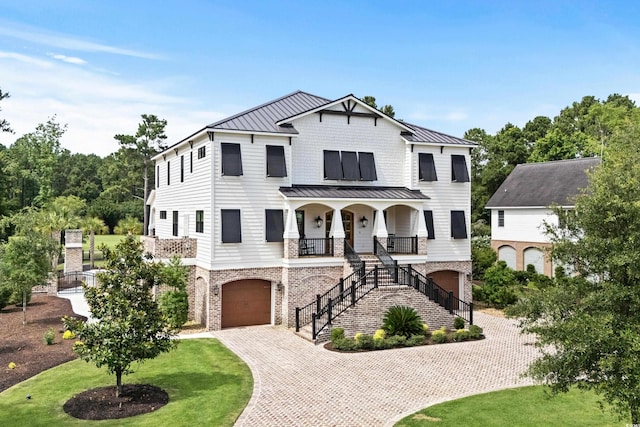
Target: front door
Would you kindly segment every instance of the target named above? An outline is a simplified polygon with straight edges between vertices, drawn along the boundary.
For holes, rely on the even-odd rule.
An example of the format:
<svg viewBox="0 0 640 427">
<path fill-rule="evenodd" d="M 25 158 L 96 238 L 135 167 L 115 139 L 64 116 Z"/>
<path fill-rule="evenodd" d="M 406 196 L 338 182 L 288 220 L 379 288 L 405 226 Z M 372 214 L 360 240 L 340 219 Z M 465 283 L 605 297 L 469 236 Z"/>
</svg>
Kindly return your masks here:
<svg viewBox="0 0 640 427">
<path fill-rule="evenodd" d="M 342 210 L 341 214 L 343 222 L 343 227 L 345 234 L 345 241 L 348 241 L 352 248 L 354 244 L 353 237 L 353 230 L 354 222 L 353 224 L 354 215 L 351 211 Z M 326 231 L 326 237 L 329 238 L 330 236 L 331 227 L 333 216 L 333 211 L 327 212 L 325 217 Z"/>
</svg>

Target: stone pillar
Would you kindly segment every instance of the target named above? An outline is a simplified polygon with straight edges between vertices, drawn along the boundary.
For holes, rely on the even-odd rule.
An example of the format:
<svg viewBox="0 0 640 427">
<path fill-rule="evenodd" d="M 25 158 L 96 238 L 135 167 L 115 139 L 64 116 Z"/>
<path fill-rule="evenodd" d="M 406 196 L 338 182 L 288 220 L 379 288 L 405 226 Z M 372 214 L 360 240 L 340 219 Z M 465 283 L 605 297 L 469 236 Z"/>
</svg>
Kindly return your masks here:
<svg viewBox="0 0 640 427">
<path fill-rule="evenodd" d="M 284 259 L 295 258 L 299 257 L 299 238 L 284 238 Z"/>
<path fill-rule="evenodd" d="M 78 229 L 73 230 L 66 230 L 65 235 L 65 256 L 64 271 L 65 273 L 83 271 L 82 248 L 82 231 Z"/>
<path fill-rule="evenodd" d="M 428 238 L 426 237 L 422 237 L 418 236 L 418 255 L 426 255 L 427 253 L 427 246 Z"/>
<path fill-rule="evenodd" d="M 338 257 L 340 258 L 344 257 L 344 240 L 346 239 L 342 238 L 334 237 L 334 257 Z"/>
</svg>

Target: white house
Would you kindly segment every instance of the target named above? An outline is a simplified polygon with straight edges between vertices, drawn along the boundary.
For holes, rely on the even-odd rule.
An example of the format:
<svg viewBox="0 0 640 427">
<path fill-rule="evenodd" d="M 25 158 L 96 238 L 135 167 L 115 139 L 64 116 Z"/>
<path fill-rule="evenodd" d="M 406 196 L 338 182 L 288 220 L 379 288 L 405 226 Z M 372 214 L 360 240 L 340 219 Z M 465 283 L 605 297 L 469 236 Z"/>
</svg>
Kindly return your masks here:
<svg viewBox="0 0 640 427">
<path fill-rule="evenodd" d="M 486 208 L 491 210 L 491 247 L 498 252 L 498 260 L 504 260 L 508 266 L 516 270 L 524 270 L 528 264 L 535 265 L 536 271 L 551 277 L 553 274 L 553 265 L 544 250 L 551 245 L 544 231 L 544 223 L 558 225 L 558 218 L 551 207 L 556 206 L 571 210 L 574 206 L 574 199 L 588 184 L 588 172 L 600 164 L 601 158 L 581 158 L 577 159 L 523 164 L 517 165 L 511 173 L 487 203 Z"/>
<path fill-rule="evenodd" d="M 411 267 L 411 274 L 430 277 L 441 287 L 466 303 L 471 301 L 469 276 L 471 271 L 469 230 L 470 214 L 469 154 L 475 143 L 393 119 L 349 94 L 334 101 L 299 91 L 206 126 L 155 156 L 156 187 L 147 201 L 150 217 L 149 235 L 143 238 L 147 249 L 159 259 L 178 254 L 191 267 L 190 303 L 193 317 L 211 329 L 254 324 L 280 324 L 294 327 L 298 310 L 337 285 L 365 260 L 365 264 L 381 263 L 374 258 L 374 237 L 390 255 L 382 261 Z M 386 287 L 383 299 L 397 302 L 409 279 L 395 280 L 396 287 Z"/>
</svg>

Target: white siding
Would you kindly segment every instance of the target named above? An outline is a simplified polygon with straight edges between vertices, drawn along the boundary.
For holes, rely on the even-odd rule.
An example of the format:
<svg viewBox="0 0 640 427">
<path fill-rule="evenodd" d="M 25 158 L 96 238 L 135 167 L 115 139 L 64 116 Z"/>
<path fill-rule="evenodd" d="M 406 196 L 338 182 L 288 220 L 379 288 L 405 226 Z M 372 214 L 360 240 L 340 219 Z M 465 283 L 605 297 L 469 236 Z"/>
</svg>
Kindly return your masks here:
<svg viewBox="0 0 640 427">
<path fill-rule="evenodd" d="M 543 224 L 545 221 L 552 224 L 557 224 L 557 217 L 550 208 L 527 208 L 525 209 L 500 209 L 504 211 L 504 227 L 498 227 L 498 209 L 492 209 L 491 217 L 492 231 L 492 240 L 507 240 L 529 242 L 548 242 L 548 238 L 544 234 L 544 228 Z"/>
<path fill-rule="evenodd" d="M 252 142 L 250 135 L 228 134 L 216 132 L 212 146 L 214 162 L 213 174 L 214 188 L 213 231 L 213 256 L 211 268 L 217 269 L 238 266 L 270 266 L 281 265 L 284 250 L 282 242 L 266 242 L 265 225 L 265 209 L 283 209 L 283 199 L 278 190 L 282 186 L 289 186 L 292 168 L 289 141 L 288 137 L 272 137 L 255 135 Z M 241 209 L 241 223 L 242 243 L 222 243 L 222 225 L 220 220 L 222 209 Z M 240 143 L 243 176 L 222 176 L 221 143 Z M 285 156 L 288 176 L 282 178 L 266 177 L 266 145 L 281 145 L 285 147 Z"/>
<path fill-rule="evenodd" d="M 210 176 L 212 157 L 211 144 L 205 135 L 194 141 L 192 149 L 187 143 L 180 147 L 177 154 L 172 150 L 168 150 L 164 159 L 157 160 L 155 165 L 160 166 L 159 188 L 156 189 L 155 214 L 155 225 L 156 235 L 162 238 L 175 238 L 172 233 L 172 211 L 179 211 L 178 237 L 187 236 L 198 239 L 197 264 L 203 266 L 208 265 L 207 261 L 211 256 L 210 234 L 212 229 L 211 192 L 211 183 Z M 204 210 L 204 233 L 195 233 L 195 210 Z M 180 158 L 184 154 L 184 182 L 180 182 Z M 198 148 L 206 146 L 206 156 L 198 160 Z M 170 162 L 171 174 L 170 185 L 167 185 L 167 162 Z M 166 219 L 160 219 L 160 210 L 164 210 L 168 213 Z M 193 153 L 193 173 L 190 172 L 190 153 Z M 185 222 L 185 214 L 190 219 Z M 184 230 L 186 225 L 189 230 Z"/>
<path fill-rule="evenodd" d="M 464 155 L 470 177 L 470 151 L 468 147 L 443 146 L 441 153 L 441 146 L 428 146 L 414 145 L 410 165 L 414 187 L 431 198 L 424 205 L 424 210 L 433 210 L 433 215 L 435 239 L 428 240 L 428 256 L 430 261 L 470 260 L 470 243 L 471 209 L 470 205 L 471 189 L 470 182 L 462 183 L 451 181 L 451 155 Z M 438 180 L 432 182 L 420 181 L 418 163 L 419 153 L 432 153 Z M 452 210 L 461 210 L 465 212 L 465 219 L 468 239 L 451 239 L 451 214 Z"/>
</svg>

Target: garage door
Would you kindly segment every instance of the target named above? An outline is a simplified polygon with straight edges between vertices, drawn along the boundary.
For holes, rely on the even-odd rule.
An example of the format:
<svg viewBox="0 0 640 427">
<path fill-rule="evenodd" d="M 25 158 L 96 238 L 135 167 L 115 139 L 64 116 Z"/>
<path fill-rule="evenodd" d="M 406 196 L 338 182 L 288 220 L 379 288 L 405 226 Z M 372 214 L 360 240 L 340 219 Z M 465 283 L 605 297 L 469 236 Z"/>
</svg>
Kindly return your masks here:
<svg viewBox="0 0 640 427">
<path fill-rule="evenodd" d="M 271 320 L 271 284 L 269 281 L 257 280 L 242 280 L 240 281 L 230 282 L 222 286 L 222 317 L 221 324 L 222 328 L 253 325 L 269 324 Z"/>
<path fill-rule="evenodd" d="M 514 248 L 510 246 L 503 246 L 498 249 L 498 260 L 505 261 L 508 267 L 515 270 L 516 268 L 516 252 Z"/>
<path fill-rule="evenodd" d="M 540 249 L 536 248 L 527 248 L 524 252 L 524 261 L 525 269 L 530 264 L 534 266 L 536 270 L 536 272 L 540 274 L 544 274 L 544 254 Z"/>
<path fill-rule="evenodd" d="M 434 272 L 429 274 L 435 283 L 442 288 L 448 292 L 453 292 L 455 297 L 459 298 L 459 273 L 456 271 L 445 270 Z"/>
</svg>

